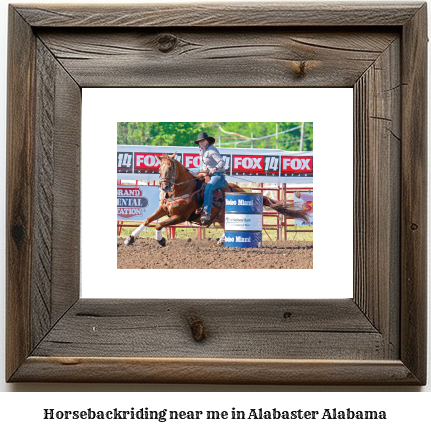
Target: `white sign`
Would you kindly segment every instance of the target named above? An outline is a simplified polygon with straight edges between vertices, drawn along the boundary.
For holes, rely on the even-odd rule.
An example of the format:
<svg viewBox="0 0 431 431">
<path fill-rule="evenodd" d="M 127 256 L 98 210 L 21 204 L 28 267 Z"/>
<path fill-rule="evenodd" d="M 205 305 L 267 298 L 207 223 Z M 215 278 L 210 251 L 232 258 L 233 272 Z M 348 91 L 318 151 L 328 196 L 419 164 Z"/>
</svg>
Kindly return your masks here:
<svg viewBox="0 0 431 431">
<path fill-rule="evenodd" d="M 159 188 L 155 186 L 149 186 L 117 185 L 117 221 L 143 221 L 154 213 L 159 206 Z"/>
<path fill-rule="evenodd" d="M 310 223 L 307 223 L 301 219 L 295 219 L 295 226 L 313 226 L 313 192 L 305 192 L 307 193 L 299 192 L 294 192 L 294 201 L 298 206 L 301 205 L 301 208 L 307 211 L 309 217 Z"/>
<path fill-rule="evenodd" d="M 262 231 L 262 214 L 225 214 L 225 231 Z"/>
</svg>

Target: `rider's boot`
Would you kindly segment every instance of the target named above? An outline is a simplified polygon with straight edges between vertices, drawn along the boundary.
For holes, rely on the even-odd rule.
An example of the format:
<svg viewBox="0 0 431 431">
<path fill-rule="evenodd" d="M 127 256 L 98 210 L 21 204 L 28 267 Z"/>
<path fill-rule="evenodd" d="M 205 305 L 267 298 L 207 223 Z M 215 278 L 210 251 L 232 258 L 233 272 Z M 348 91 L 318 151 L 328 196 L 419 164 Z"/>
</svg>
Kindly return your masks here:
<svg viewBox="0 0 431 431">
<path fill-rule="evenodd" d="M 204 213 L 201 217 L 201 219 L 200 217 L 201 223 L 207 223 L 209 222 L 211 218 L 209 214 Z"/>
</svg>

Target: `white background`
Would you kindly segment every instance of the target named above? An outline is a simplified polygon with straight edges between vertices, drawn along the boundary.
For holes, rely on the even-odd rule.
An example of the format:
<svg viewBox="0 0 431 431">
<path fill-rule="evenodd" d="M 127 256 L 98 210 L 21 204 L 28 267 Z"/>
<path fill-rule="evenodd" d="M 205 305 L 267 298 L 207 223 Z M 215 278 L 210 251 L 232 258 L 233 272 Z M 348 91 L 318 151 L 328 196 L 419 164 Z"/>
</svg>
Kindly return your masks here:
<svg viewBox="0 0 431 431">
<path fill-rule="evenodd" d="M 156 407 L 187 410 L 196 409 L 211 409 L 228 410 L 234 407 L 246 409 L 264 407 L 318 409 L 337 407 L 387 409 L 390 418 L 385 422 L 370 422 L 320 421 L 316 423 L 302 422 L 270 422 L 254 421 L 245 423 L 247 428 L 262 429 L 262 425 L 267 428 L 318 429 L 359 429 L 392 429 L 396 426 L 405 429 L 424 429 L 429 422 L 429 407 L 431 403 L 431 384 L 423 388 L 384 387 L 312 387 L 260 386 L 152 385 L 134 384 L 6 384 L 0 375 L 0 424 L 3 429 L 17 429 L 21 426 L 50 430 L 71 429 L 95 430 L 94 422 L 42 422 L 43 408 L 72 409 L 93 407 L 94 409 L 120 407 Z M 7 2 L 0 2 L 0 135 L 2 185 L 5 184 L 6 45 L 7 25 Z M 126 429 L 155 429 L 156 425 L 148 425 L 138 422 L 134 424 L 112 422 L 95 425 L 108 430 L 121 428 Z M 170 427 L 206 428 L 220 428 L 221 422 L 210 423 L 206 422 L 169 423 L 162 424 L 163 428 Z M 0 322 L 0 369 L 4 371 L 4 317 Z M 1 270 L 4 275 L 5 263 L 4 228 L 0 233 L 1 246 L 0 251 Z M 1 278 L 0 315 L 4 316 L 5 309 L 4 298 L 4 276 Z M 0 187 L 0 201 L 4 210 L 5 188 Z M 42 3 L 66 3 L 59 0 L 55 1 L 46 0 Z M 4 211 L 0 215 L 2 226 L 4 226 Z M 14 3 L 27 3 L 27 1 L 15 0 Z M 76 3 L 72 0 L 68 0 L 67 3 Z M 125 393 L 116 394 L 117 390 Z M 96 3 L 90 0 L 85 3 Z M 246 394 L 242 391 L 253 391 Z"/>
<path fill-rule="evenodd" d="M 352 298 L 353 270 L 353 155 L 353 89 L 282 89 L 278 88 L 246 89 L 231 88 L 183 89 L 153 88 L 149 89 L 83 89 L 83 129 L 82 162 L 83 176 L 82 199 L 82 297 L 89 298 L 312 298 Z M 241 269 L 223 270 L 223 279 L 220 283 L 220 269 L 171 269 L 168 274 L 177 281 L 175 285 L 156 282 L 166 276 L 166 269 L 143 269 L 116 270 L 116 237 L 113 230 L 116 225 L 116 169 L 115 171 L 117 126 L 118 121 L 235 121 L 239 122 L 282 121 L 302 121 L 313 122 L 314 132 L 314 250 L 313 269 L 279 270 L 251 270 Z M 202 94 L 213 103 L 207 104 L 203 113 L 196 104 Z M 331 210 L 342 208 L 341 217 L 333 217 Z M 95 194 L 90 184 L 96 184 L 99 178 L 103 179 Z M 95 220 L 95 215 L 101 212 L 107 216 Z M 95 244 L 99 250 L 106 250 L 102 254 L 94 253 Z M 242 103 L 226 103 L 226 100 L 236 100 Z M 91 171 L 96 164 L 97 176 Z"/>
</svg>

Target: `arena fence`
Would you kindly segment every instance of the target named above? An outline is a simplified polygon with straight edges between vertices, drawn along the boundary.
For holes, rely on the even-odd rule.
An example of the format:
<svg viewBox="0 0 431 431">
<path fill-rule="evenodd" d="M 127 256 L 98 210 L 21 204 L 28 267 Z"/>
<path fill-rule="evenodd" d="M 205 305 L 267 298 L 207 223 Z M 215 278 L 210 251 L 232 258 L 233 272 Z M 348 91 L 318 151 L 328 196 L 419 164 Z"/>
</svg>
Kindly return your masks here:
<svg viewBox="0 0 431 431">
<path fill-rule="evenodd" d="M 299 233 L 313 232 L 312 226 L 306 229 L 299 229 L 290 223 L 292 219 L 280 214 L 275 211 L 263 211 L 263 222 L 262 231 L 266 233 L 267 237 L 272 241 L 271 237 L 267 231 L 276 231 L 276 240 L 287 240 L 287 234 L 292 233 L 301 232 Z M 259 183 L 259 187 L 245 187 L 246 190 L 257 191 L 264 193 L 271 192 L 271 197 L 280 201 L 281 200 L 293 201 L 293 195 L 296 191 L 304 193 L 313 191 L 312 184 L 305 186 L 286 187 L 286 183 L 271 187 L 263 183 Z M 175 238 L 177 229 L 196 229 L 198 238 L 205 239 L 207 228 L 216 229 L 221 229 L 216 222 L 207 227 L 204 227 L 188 222 L 173 226 L 165 227 L 168 240 Z M 123 228 L 135 228 L 141 225 L 144 220 L 131 222 L 121 221 L 117 221 L 117 236 L 120 236 Z M 160 187 L 157 181 L 142 181 L 135 180 L 135 186 L 142 185 Z M 117 185 L 124 185 L 121 180 L 117 180 Z M 155 227 L 156 223 L 149 224 L 149 227 Z M 126 185 L 131 185 L 129 181 Z"/>
</svg>

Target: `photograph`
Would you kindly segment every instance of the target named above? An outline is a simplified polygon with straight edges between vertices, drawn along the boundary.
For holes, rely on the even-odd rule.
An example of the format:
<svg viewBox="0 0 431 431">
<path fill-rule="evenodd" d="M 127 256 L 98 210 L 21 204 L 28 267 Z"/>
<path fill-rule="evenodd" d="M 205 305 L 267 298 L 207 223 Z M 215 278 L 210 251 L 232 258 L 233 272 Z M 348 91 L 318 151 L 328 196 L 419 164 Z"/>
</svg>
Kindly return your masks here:
<svg viewBox="0 0 431 431">
<path fill-rule="evenodd" d="M 186 269 L 313 269 L 313 230 L 312 221 L 313 207 L 310 200 L 313 190 L 313 122 L 122 122 L 117 124 L 117 269 L 181 268 Z M 295 195 L 307 195 L 307 201 L 296 201 Z"/>
</svg>

